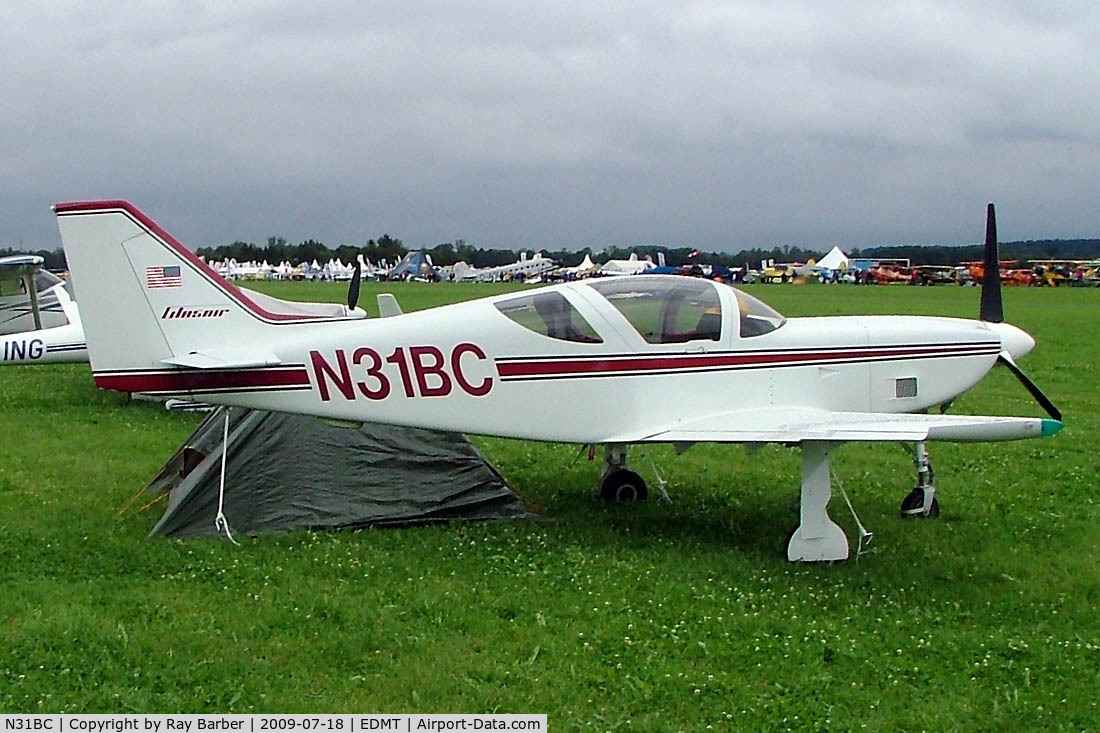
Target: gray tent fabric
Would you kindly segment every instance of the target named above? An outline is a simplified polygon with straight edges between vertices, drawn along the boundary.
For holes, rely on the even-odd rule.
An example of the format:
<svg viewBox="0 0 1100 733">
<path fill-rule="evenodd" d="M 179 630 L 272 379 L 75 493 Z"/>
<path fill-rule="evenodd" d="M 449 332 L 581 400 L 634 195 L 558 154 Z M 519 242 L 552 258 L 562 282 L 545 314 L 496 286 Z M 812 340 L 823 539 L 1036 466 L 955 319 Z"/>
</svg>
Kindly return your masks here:
<svg viewBox="0 0 1100 733">
<path fill-rule="evenodd" d="M 230 415 L 223 511 L 233 533 L 248 535 L 308 528 L 351 528 L 383 524 L 410 524 L 457 519 L 485 519 L 528 515 L 523 503 L 508 487 L 505 481 L 463 435 L 367 423 L 358 428 L 336 427 L 311 417 L 238 408 L 220 408 L 207 417 L 146 487 L 150 491 L 169 494 L 166 511 L 149 535 L 186 537 L 218 535 L 214 522 L 217 514 L 225 415 Z"/>
</svg>

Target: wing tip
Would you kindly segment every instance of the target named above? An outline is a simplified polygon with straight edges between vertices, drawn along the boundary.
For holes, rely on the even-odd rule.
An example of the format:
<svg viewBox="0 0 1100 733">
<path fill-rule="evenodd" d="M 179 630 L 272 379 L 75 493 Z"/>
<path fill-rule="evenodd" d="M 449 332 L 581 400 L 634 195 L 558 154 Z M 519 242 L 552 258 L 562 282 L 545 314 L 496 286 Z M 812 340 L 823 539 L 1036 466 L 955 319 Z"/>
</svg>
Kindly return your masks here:
<svg viewBox="0 0 1100 733">
<path fill-rule="evenodd" d="M 1041 424 L 1041 436 L 1047 437 L 1055 435 L 1063 429 L 1064 425 L 1061 421 L 1052 419 L 1042 419 Z"/>
</svg>

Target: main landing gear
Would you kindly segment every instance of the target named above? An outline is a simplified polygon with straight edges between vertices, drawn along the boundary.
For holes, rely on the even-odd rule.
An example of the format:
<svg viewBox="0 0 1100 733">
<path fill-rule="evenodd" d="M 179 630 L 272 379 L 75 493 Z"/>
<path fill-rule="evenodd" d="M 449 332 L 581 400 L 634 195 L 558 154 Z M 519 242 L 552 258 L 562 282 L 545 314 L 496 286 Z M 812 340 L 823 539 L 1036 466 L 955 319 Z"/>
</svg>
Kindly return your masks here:
<svg viewBox="0 0 1100 733">
<path fill-rule="evenodd" d="M 805 441 L 801 444 L 802 456 L 802 479 L 800 513 L 800 523 L 789 540 L 787 554 L 790 561 L 834 561 L 848 559 L 848 544 L 844 531 L 829 518 L 826 508 L 832 494 L 828 454 L 832 445 L 826 442 Z M 917 485 L 903 500 L 900 511 L 902 517 L 933 518 L 939 516 L 939 505 L 935 496 L 934 473 L 924 442 L 916 443 L 912 452 L 917 473 Z"/>
<path fill-rule="evenodd" d="M 600 483 L 599 496 L 607 502 L 620 502 L 643 501 L 648 497 L 648 490 L 645 482 L 639 474 L 629 469 L 627 465 L 628 445 L 605 445 L 604 458 L 604 469 Z"/>
<path fill-rule="evenodd" d="M 787 556 L 790 561 L 822 562 L 846 560 L 849 556 L 849 544 L 844 531 L 828 516 L 827 507 L 832 495 L 829 453 L 834 444 L 826 441 L 802 441 L 801 446 L 802 476 L 799 511 L 800 523 L 792 533 L 787 544 Z M 644 480 L 627 466 L 628 445 L 616 444 L 604 446 L 604 469 L 600 484 L 599 496 L 607 502 L 643 501 L 648 497 L 648 490 Z M 901 517 L 931 518 L 939 515 L 939 506 L 934 493 L 934 471 L 924 443 L 917 443 L 913 451 L 914 461 L 917 471 L 917 485 L 903 501 L 901 507 Z M 861 550 L 863 541 L 871 536 L 860 524 Z"/>
<path fill-rule="evenodd" d="M 832 494 L 828 453 L 832 447 L 831 443 L 820 441 L 805 441 L 801 443 L 802 463 L 802 481 L 800 503 L 800 524 L 794 531 L 788 543 L 787 556 L 790 561 L 836 561 L 848 559 L 849 554 L 848 541 L 842 529 L 828 516 L 827 506 Z"/>
</svg>

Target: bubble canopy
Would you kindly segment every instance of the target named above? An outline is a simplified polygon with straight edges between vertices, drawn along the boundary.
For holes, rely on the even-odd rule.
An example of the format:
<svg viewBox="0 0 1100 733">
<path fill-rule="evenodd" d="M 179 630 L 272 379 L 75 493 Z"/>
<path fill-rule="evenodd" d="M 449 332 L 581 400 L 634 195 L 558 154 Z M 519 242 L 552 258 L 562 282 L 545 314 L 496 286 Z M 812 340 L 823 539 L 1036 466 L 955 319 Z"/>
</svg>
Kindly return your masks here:
<svg viewBox="0 0 1100 733">
<path fill-rule="evenodd" d="M 733 316 L 724 312 L 718 288 L 728 288 L 737 304 L 738 335 L 743 339 L 772 332 L 782 326 L 786 319 L 779 313 L 758 299 L 735 288 L 703 279 L 680 277 L 639 276 L 607 278 L 586 281 L 588 286 L 600 293 L 626 318 L 645 340 L 651 343 L 672 343 L 701 340 L 718 341 L 723 318 Z"/>
</svg>

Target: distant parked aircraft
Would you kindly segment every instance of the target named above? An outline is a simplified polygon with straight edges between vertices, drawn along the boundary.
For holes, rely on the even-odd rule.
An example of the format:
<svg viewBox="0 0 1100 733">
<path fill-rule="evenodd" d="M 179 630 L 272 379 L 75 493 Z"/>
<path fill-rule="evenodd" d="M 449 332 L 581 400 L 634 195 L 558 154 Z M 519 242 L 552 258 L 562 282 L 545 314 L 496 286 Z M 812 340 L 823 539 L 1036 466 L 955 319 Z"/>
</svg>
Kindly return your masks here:
<svg viewBox="0 0 1100 733">
<path fill-rule="evenodd" d="M 598 274 L 605 276 L 635 275 L 641 274 L 647 270 L 657 267 L 651 259 L 647 258 L 643 259 L 639 259 L 637 253 L 632 253 L 629 258 L 625 260 L 617 259 L 612 259 L 601 265 L 598 269 Z"/>
<path fill-rule="evenodd" d="M 546 275 L 558 267 L 553 260 L 546 258 L 539 252 L 528 258 L 527 253 L 522 252 L 518 261 L 506 265 L 484 268 L 474 268 L 463 262 L 456 263 L 453 269 L 455 281 L 493 282 L 507 280 L 516 280 L 533 281 Z"/>
<path fill-rule="evenodd" d="M 76 362 L 88 360 L 78 309 L 69 292 L 64 281 L 43 268 L 43 258 L 35 255 L 17 255 L 0 258 L 0 360 L 2 364 Z"/>
</svg>

